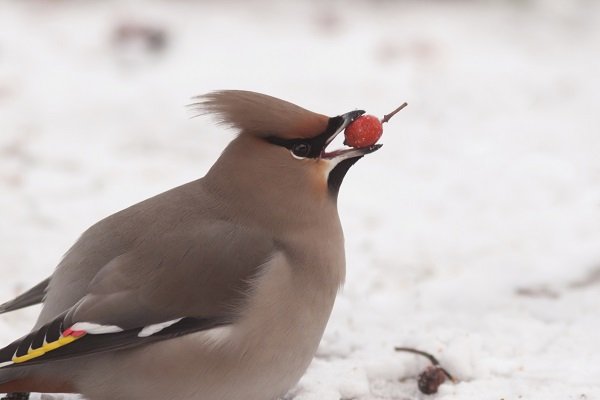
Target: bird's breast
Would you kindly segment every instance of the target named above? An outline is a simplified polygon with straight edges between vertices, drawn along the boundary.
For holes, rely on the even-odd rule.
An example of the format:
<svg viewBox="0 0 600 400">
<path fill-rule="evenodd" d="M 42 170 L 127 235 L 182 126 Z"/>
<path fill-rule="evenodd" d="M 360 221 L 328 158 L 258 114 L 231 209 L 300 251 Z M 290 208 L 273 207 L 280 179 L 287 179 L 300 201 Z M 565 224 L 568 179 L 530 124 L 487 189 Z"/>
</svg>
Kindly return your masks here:
<svg viewBox="0 0 600 400">
<path fill-rule="evenodd" d="M 234 350 L 241 356 L 240 363 L 252 366 L 252 385 L 274 385 L 278 395 L 284 394 L 298 381 L 310 363 L 317 349 L 331 312 L 340 281 L 332 279 L 324 280 L 321 273 L 307 273 L 306 269 L 311 266 L 297 265 L 282 253 L 278 253 L 270 261 L 254 284 L 251 296 L 241 319 L 228 334 Z M 342 266 L 315 266 L 318 270 L 342 268 Z"/>
<path fill-rule="evenodd" d="M 276 252 L 252 283 L 246 304 L 240 311 L 240 318 L 233 324 L 207 331 L 191 334 L 123 352 L 110 353 L 84 361 L 88 363 L 96 363 L 95 369 L 79 368 L 73 364 L 73 373 L 81 374 L 77 389 L 93 400 L 120 399 L 137 400 L 169 398 L 175 400 L 201 399 L 206 400 L 236 399 L 253 400 L 271 400 L 282 396 L 298 382 L 310 363 L 317 349 L 331 312 L 339 283 L 318 273 L 306 273 L 317 266 L 304 265 L 282 252 Z M 340 268 L 344 265 L 320 265 L 319 271 Z M 106 372 L 102 377 L 86 372 L 100 369 Z"/>
</svg>

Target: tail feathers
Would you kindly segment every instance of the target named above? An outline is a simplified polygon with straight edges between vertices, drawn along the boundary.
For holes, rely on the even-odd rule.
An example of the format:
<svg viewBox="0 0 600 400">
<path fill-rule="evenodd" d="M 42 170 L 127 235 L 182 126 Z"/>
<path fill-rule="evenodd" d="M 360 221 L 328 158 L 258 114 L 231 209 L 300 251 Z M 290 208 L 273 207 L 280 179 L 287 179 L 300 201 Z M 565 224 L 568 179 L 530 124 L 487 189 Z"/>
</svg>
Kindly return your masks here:
<svg viewBox="0 0 600 400">
<path fill-rule="evenodd" d="M 0 400 L 29 400 L 29 397 L 30 393 L 26 392 L 10 392 L 12 393 L 7 393 L 5 397 L 0 398 Z"/>
<path fill-rule="evenodd" d="M 43 302 L 50 280 L 49 277 L 32 288 L 12 300 L 0 305 L 0 314 L 12 311 L 23 308 Z"/>
<path fill-rule="evenodd" d="M 30 393 L 26 392 L 10 392 L 12 393 L 7 393 L 5 397 L 0 398 L 0 400 L 29 400 L 29 397 Z"/>
</svg>

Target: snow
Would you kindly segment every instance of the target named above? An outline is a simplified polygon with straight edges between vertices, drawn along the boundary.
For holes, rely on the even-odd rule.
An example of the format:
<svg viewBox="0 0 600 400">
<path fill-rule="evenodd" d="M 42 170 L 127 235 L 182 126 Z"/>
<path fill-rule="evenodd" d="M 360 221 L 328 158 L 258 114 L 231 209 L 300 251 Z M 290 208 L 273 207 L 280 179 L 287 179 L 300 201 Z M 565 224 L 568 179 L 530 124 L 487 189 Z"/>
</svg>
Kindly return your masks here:
<svg viewBox="0 0 600 400">
<path fill-rule="evenodd" d="M 600 90 L 600 8 L 590 1 L 410 1 L 200 2 L 81 1 L 0 2 L 0 262 L 2 299 L 8 299 L 45 278 L 78 235 L 94 221 L 142 199 L 203 175 L 232 136 L 205 118 L 190 119 L 185 107 L 191 96 L 215 89 L 240 88 L 272 94 L 330 116 L 361 108 L 381 116 L 405 101 L 410 104 L 385 127 L 382 150 L 360 161 L 347 176 L 340 193 L 339 206 L 347 241 L 347 284 L 339 296 L 317 356 L 302 381 L 285 397 L 294 400 L 381 399 L 423 399 L 416 386 L 416 377 L 428 364 L 421 357 L 393 351 L 395 346 L 411 346 L 433 353 L 460 383 L 442 385 L 436 399 L 600 399 L 600 147 L 598 102 Z M 35 320 L 38 307 L 0 316 L 0 338 L 5 344 L 25 333 Z M 126 32 L 131 25 L 160 32 L 154 42 Z"/>
</svg>

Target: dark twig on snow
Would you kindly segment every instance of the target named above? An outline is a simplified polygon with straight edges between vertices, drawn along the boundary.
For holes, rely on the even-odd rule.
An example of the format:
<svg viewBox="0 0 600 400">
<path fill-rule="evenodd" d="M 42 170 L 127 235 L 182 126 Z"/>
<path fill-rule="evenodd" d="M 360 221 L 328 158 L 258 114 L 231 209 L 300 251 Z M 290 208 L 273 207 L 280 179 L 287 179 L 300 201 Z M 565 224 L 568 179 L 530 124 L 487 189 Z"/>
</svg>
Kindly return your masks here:
<svg viewBox="0 0 600 400">
<path fill-rule="evenodd" d="M 458 381 L 444 368 L 440 364 L 438 360 L 431 354 L 420 350 L 404 347 L 395 347 L 395 350 L 399 352 L 408 352 L 426 357 L 431 362 L 432 366 L 428 366 L 418 377 L 418 386 L 420 391 L 425 394 L 431 394 L 436 393 L 440 385 L 447 379 L 454 383 Z"/>
</svg>

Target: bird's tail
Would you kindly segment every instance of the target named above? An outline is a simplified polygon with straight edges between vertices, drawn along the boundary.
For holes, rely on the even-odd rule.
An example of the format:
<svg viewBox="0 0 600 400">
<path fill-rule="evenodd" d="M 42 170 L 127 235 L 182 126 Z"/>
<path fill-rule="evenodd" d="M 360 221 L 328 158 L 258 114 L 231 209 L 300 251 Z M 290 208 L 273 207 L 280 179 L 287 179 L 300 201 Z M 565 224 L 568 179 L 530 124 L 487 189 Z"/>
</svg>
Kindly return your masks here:
<svg viewBox="0 0 600 400">
<path fill-rule="evenodd" d="M 36 391 L 35 383 L 27 378 L 29 368 L 8 369 L 0 368 L 0 394 L 5 393 L 6 397 L 0 397 L 1 400 L 24 400 L 29 398 L 29 391 Z M 13 311 L 43 302 L 50 279 L 49 277 L 24 293 L 11 300 L 0 305 L 0 314 Z"/>
<path fill-rule="evenodd" d="M 11 300 L 0 305 L 0 314 L 12 311 L 33 305 L 43 302 L 50 281 L 50 277 L 41 282 L 24 293 Z"/>
<path fill-rule="evenodd" d="M 0 400 L 29 400 L 30 393 L 28 392 L 10 392 L 12 393 L 7 393 L 5 397 L 1 397 Z"/>
</svg>

